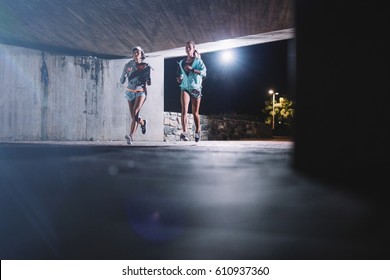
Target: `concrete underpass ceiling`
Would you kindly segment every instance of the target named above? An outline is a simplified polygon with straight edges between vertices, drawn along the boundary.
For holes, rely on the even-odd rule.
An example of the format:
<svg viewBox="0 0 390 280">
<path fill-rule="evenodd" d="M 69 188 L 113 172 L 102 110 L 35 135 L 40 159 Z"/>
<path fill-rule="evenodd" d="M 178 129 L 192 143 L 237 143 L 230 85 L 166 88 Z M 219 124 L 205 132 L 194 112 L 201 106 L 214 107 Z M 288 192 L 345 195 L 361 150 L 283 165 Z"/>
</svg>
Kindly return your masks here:
<svg viewBox="0 0 390 280">
<path fill-rule="evenodd" d="M 109 58 L 129 57 L 133 46 L 139 45 L 143 47 L 148 56 L 158 56 L 171 57 L 183 55 L 185 41 L 194 40 L 200 52 L 210 52 L 230 48 L 294 38 L 294 0 L 132 0 L 0 0 L 0 43 L 74 55 L 90 55 Z"/>
</svg>

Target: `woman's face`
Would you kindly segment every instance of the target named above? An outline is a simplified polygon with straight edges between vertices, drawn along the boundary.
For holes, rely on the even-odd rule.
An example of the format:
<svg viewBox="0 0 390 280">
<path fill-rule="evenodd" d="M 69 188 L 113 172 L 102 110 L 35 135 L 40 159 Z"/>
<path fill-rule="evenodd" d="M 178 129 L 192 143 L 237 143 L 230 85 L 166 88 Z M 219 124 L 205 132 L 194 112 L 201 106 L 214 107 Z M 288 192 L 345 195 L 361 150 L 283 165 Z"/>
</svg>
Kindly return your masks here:
<svg viewBox="0 0 390 280">
<path fill-rule="evenodd" d="M 191 43 L 187 43 L 185 47 L 185 52 L 186 50 L 187 55 L 192 56 L 193 56 L 194 51 L 194 47 Z"/>
<path fill-rule="evenodd" d="M 134 60 L 139 60 L 141 59 L 141 55 L 143 55 L 140 53 L 142 52 L 137 49 L 136 48 L 133 52 L 133 56 Z"/>
</svg>

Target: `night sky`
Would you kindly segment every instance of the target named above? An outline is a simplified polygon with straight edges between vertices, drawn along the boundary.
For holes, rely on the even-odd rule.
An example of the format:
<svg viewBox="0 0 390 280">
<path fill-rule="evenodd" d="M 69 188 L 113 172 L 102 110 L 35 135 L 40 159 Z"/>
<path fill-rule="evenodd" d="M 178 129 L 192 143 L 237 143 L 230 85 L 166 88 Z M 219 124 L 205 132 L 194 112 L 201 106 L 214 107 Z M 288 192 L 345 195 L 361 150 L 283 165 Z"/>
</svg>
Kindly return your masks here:
<svg viewBox="0 0 390 280">
<path fill-rule="evenodd" d="M 264 102 L 266 99 L 271 100 L 271 96 L 268 94 L 269 88 L 279 92 L 279 96 L 285 96 L 293 101 L 292 93 L 288 92 L 291 75 L 288 75 L 290 66 L 289 59 L 291 60 L 291 47 L 290 40 L 284 40 L 267 43 L 231 49 L 234 55 L 233 61 L 227 63 L 222 61 L 221 57 L 222 51 L 206 53 L 202 53 L 202 58 L 207 68 L 207 77 L 203 80 L 202 101 L 200 109 L 200 114 L 204 115 L 217 114 L 240 114 L 253 116 L 260 121 L 264 119 L 261 111 L 265 106 Z M 184 44 L 183 47 L 183 56 L 165 60 L 164 101 L 164 111 L 180 112 L 180 89 L 176 80 L 177 61 L 185 57 Z"/>
</svg>

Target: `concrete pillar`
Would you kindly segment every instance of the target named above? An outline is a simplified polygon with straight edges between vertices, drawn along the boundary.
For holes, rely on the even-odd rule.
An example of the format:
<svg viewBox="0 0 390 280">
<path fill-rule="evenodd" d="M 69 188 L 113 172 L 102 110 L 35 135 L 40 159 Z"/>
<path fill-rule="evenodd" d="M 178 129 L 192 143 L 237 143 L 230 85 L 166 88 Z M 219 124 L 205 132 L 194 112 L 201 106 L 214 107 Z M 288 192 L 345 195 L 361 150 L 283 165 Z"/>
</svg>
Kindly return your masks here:
<svg viewBox="0 0 390 280">
<path fill-rule="evenodd" d="M 130 122 L 130 116 L 127 102 L 124 96 L 125 85 L 120 84 L 119 79 L 124 65 L 129 59 L 107 60 L 90 57 L 78 57 L 58 55 L 42 51 L 5 45 L 0 45 L 0 141 L 35 141 L 48 140 L 55 141 L 124 140 L 124 135 L 129 132 Z M 164 61 L 163 57 L 154 57 L 147 61 L 153 66 L 152 77 L 152 84 L 149 88 L 147 100 L 141 112 L 142 116 L 148 120 L 148 130 L 145 136 L 139 130 L 135 136 L 135 141 L 163 141 L 163 101 Z"/>
<path fill-rule="evenodd" d="M 383 184 L 379 184 L 379 179 L 386 177 L 390 164 L 388 135 L 389 129 L 389 114 L 388 103 L 390 92 L 389 44 L 386 35 L 388 31 L 386 22 L 388 18 L 387 9 L 381 1 L 344 3 L 333 1 L 317 1 L 305 0 L 296 2 L 296 35 L 297 63 L 296 71 L 296 127 L 294 164 L 296 168 L 313 176 L 348 184 L 351 188 L 384 189 Z"/>
</svg>

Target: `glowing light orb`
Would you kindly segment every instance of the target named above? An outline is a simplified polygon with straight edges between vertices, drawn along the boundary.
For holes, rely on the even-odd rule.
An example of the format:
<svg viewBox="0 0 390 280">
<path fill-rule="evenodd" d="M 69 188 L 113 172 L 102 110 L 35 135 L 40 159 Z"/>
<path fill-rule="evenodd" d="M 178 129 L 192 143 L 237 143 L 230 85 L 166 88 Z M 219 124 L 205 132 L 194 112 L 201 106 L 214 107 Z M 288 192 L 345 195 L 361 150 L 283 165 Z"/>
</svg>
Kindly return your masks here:
<svg viewBox="0 0 390 280">
<path fill-rule="evenodd" d="M 222 52 L 221 57 L 222 62 L 227 63 L 229 63 L 233 61 L 234 57 L 233 52 L 229 50 L 227 50 Z"/>
</svg>

